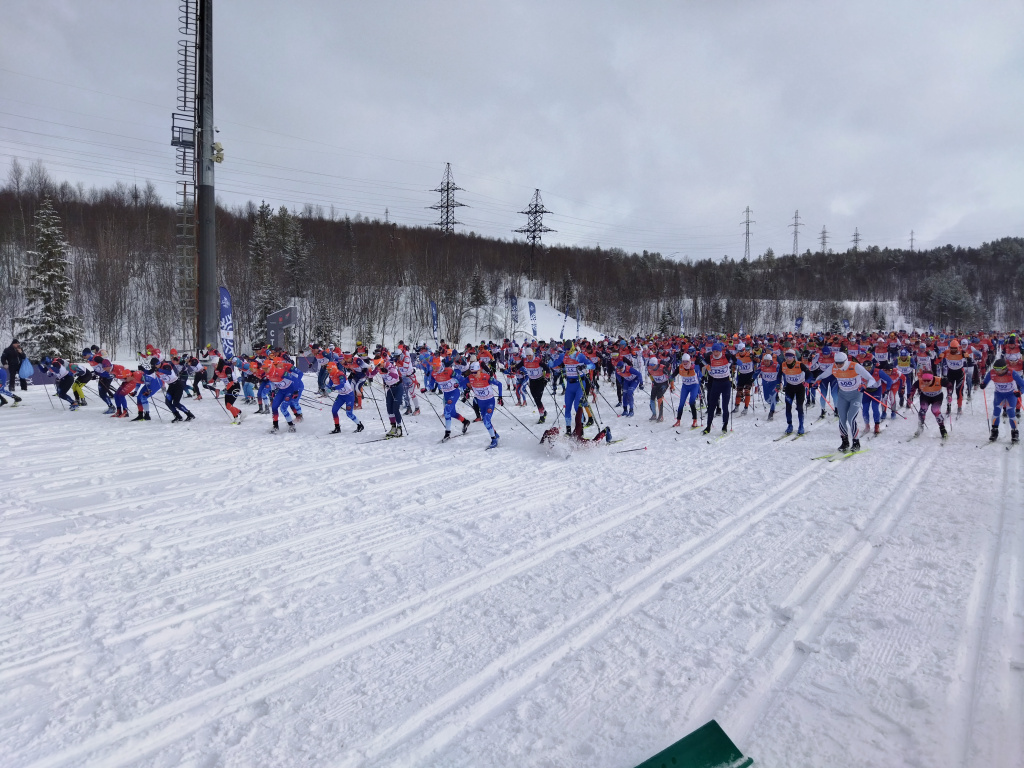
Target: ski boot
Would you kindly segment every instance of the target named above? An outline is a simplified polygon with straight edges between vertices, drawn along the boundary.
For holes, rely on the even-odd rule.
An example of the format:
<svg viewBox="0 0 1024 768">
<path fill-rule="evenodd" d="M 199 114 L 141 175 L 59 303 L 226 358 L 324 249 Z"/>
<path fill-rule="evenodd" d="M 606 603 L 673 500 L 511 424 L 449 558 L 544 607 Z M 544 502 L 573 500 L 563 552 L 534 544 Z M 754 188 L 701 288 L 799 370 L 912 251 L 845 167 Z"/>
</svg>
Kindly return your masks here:
<svg viewBox="0 0 1024 768">
<path fill-rule="evenodd" d="M 288 431 L 293 433 L 297 431 L 295 427 L 294 422 L 289 421 L 288 424 Z"/>
<path fill-rule="evenodd" d="M 171 423 L 175 423 L 184 421 L 184 419 L 180 416 L 181 415 L 176 413 L 173 418 Z"/>
<path fill-rule="evenodd" d="M 334 427 L 330 434 L 337 434 L 341 432 L 340 425 L 341 424 L 335 423 Z"/>
<path fill-rule="evenodd" d="M 998 426 L 992 426 L 989 438 L 989 442 L 994 442 L 998 439 L 999 431 Z"/>
<path fill-rule="evenodd" d="M 449 441 L 451 437 L 451 433 L 450 430 L 446 430 L 443 437 L 441 442 L 445 442 Z"/>
<path fill-rule="evenodd" d="M 68 407 L 69 411 L 76 411 L 79 407 L 78 403 L 77 403 L 72 402 Z"/>
<path fill-rule="evenodd" d="M 768 414 L 767 419 L 769 422 L 773 420 L 775 413 L 774 409 L 771 409 Z"/>
<path fill-rule="evenodd" d="M 537 424 L 541 424 L 545 423 L 546 419 L 546 412 L 542 412 L 538 421 Z"/>
<path fill-rule="evenodd" d="M 362 422 L 357 422 L 357 426 L 354 432 L 357 433 L 361 432 L 364 430 L 364 426 Z"/>
<path fill-rule="evenodd" d="M 672 426 L 675 427 L 680 427 L 681 425 L 681 420 L 679 420 L 677 419 L 673 424 Z"/>
<path fill-rule="evenodd" d="M 874 428 L 873 433 L 876 435 L 880 434 L 880 426 L 878 422 L 874 423 Z"/>
<path fill-rule="evenodd" d="M 789 435 L 793 434 L 793 427 L 792 423 L 788 423 L 787 427 L 784 434 Z"/>
<path fill-rule="evenodd" d="M 419 410 L 418 408 L 413 411 L 412 415 L 417 416 L 421 415 L 420 414 L 420 408 Z"/>
<path fill-rule="evenodd" d="M 711 425 L 710 420 L 708 424 L 701 432 L 702 435 L 706 435 L 710 434 L 711 429 Z"/>
<path fill-rule="evenodd" d="M 273 434 L 278 434 L 279 432 L 279 425 L 277 421 L 274 421 L 272 425 L 271 432 Z"/>
<path fill-rule="evenodd" d="M 1015 430 L 1011 430 L 1011 444 L 1015 444 L 1019 443 L 1019 430 L 1013 429 Z"/>
<path fill-rule="evenodd" d="M 108 408 L 104 411 L 104 415 L 111 415 L 115 413 L 115 408 L 112 406 L 108 406 Z"/>
<path fill-rule="evenodd" d="M 567 436 L 571 436 L 572 432 L 572 431 L 571 427 L 567 425 L 565 428 L 565 435 Z"/>
<path fill-rule="evenodd" d="M 939 427 L 941 439 L 945 440 L 948 436 L 948 434 L 944 425 L 945 424 L 940 424 Z"/>
<path fill-rule="evenodd" d="M 496 432 L 491 440 L 491 441 L 487 449 L 492 449 L 498 447 L 499 440 L 499 436 Z"/>
<path fill-rule="evenodd" d="M 861 445 L 859 439 L 855 438 L 852 443 L 851 448 L 851 452 L 857 452 L 861 450 Z"/>
<path fill-rule="evenodd" d="M 819 420 L 825 418 L 826 414 L 824 407 L 823 406 L 820 412 L 819 419 Z"/>
<path fill-rule="evenodd" d="M 300 424 L 303 420 L 303 414 L 299 413 L 294 415 L 294 421 L 296 422 L 300 422 Z"/>
<path fill-rule="evenodd" d="M 188 411 L 186 411 L 186 416 L 185 420 L 186 422 L 194 420 L 196 418 L 194 414 Z"/>
<path fill-rule="evenodd" d="M 407 416 L 412 415 L 412 411 L 411 407 L 406 407 L 404 411 L 403 410 L 403 415 Z"/>
<path fill-rule="evenodd" d="M 844 435 L 842 437 L 841 444 L 838 448 L 838 451 L 842 453 L 846 453 L 850 450 L 850 446 L 848 438 Z"/>
<path fill-rule="evenodd" d="M 464 419 L 462 423 L 462 434 L 464 435 L 468 431 L 470 424 L 469 420 Z"/>
<path fill-rule="evenodd" d="M 805 434 L 805 429 L 802 423 L 799 426 L 797 433 L 799 437 Z"/>
</svg>

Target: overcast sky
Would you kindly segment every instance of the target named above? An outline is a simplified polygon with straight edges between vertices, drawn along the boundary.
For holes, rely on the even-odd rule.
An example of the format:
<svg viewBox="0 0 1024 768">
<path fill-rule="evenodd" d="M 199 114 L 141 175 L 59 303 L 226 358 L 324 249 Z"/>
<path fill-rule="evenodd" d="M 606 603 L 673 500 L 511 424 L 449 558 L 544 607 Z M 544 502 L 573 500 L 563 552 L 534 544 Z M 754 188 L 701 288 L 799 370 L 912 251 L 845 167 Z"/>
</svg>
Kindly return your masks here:
<svg viewBox="0 0 1024 768">
<path fill-rule="evenodd" d="M 217 171 L 218 198 L 226 205 L 264 198 L 273 205 L 333 204 L 337 212 L 428 224 L 446 161 L 461 188 L 463 230 L 510 239 L 536 186 L 550 211 L 548 241 L 697 257 L 743 256 L 743 210 L 752 208 L 751 253 L 791 253 L 793 211 L 801 211 L 800 250 L 816 249 L 824 225 L 831 249 L 846 250 L 857 227 L 866 245 L 906 247 L 913 229 L 916 245 L 973 244 L 1024 232 L 1024 2 L 729 2 L 385 2 L 214 0 L 215 118 L 227 158 Z M 22 0 L 6 4 L 0 34 L 0 165 L 41 158 L 56 178 L 101 185 L 150 179 L 171 202 L 174 178 L 169 122 L 175 102 L 178 4 L 175 0 Z"/>
</svg>

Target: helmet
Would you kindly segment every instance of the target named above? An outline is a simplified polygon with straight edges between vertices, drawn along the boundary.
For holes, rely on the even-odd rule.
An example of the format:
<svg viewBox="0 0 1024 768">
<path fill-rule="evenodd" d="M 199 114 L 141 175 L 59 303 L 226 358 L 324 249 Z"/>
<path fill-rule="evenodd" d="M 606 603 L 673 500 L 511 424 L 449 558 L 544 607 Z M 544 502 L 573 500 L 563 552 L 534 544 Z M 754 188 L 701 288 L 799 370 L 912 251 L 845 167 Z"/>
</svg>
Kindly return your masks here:
<svg viewBox="0 0 1024 768">
<path fill-rule="evenodd" d="M 836 364 L 842 364 L 848 361 L 848 357 L 846 353 L 840 351 L 836 353 L 834 359 Z"/>
</svg>

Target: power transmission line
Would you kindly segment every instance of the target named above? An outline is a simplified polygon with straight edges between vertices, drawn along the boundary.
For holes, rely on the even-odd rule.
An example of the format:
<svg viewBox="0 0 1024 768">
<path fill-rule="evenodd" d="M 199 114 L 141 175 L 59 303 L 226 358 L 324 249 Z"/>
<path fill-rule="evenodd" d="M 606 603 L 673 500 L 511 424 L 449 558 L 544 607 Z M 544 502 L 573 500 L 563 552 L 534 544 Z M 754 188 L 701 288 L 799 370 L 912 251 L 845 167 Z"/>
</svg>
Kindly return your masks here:
<svg viewBox="0 0 1024 768">
<path fill-rule="evenodd" d="M 799 256 L 798 241 L 798 228 L 804 225 L 800 221 L 799 210 L 796 210 L 794 216 L 794 223 L 788 226 L 793 228 L 793 256 Z"/>
<path fill-rule="evenodd" d="M 535 189 L 534 195 L 528 208 L 520 213 L 528 217 L 527 226 L 514 230 L 514 232 L 525 234 L 530 247 L 529 279 L 533 280 L 534 268 L 534 257 L 537 247 L 541 245 L 541 237 L 543 233 L 556 231 L 543 225 L 543 215 L 551 212 L 544 208 L 539 189 Z"/>
<path fill-rule="evenodd" d="M 432 191 L 442 194 L 440 202 L 428 208 L 440 211 L 439 220 L 433 224 L 440 229 L 442 234 L 447 235 L 454 233 L 454 226 L 463 224 L 455 219 L 455 207 L 467 207 L 465 203 L 456 202 L 454 192 L 463 190 L 454 183 L 451 171 L 451 164 L 446 162 L 446 168 L 441 185 Z"/>
<path fill-rule="evenodd" d="M 752 212 L 748 205 L 745 210 L 745 218 L 743 222 L 741 222 L 745 227 L 745 235 L 744 258 L 749 260 L 750 256 L 750 225 L 757 222 L 751 220 L 750 216 Z"/>
</svg>

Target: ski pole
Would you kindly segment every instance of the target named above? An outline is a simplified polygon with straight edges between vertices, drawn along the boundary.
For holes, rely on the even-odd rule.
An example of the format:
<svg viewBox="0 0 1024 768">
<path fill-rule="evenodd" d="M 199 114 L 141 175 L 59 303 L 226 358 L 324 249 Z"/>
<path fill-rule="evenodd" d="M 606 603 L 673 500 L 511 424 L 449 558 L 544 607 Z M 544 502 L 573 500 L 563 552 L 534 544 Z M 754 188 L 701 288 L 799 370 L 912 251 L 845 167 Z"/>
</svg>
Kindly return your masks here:
<svg viewBox="0 0 1024 768">
<path fill-rule="evenodd" d="M 515 415 L 511 413 L 506 406 L 502 405 L 499 407 L 506 412 L 505 413 L 526 429 L 532 436 L 537 437 L 528 426 L 518 419 Z"/>
<path fill-rule="evenodd" d="M 884 409 L 886 406 L 880 399 L 875 397 L 869 393 L 865 389 L 862 393 L 876 402 L 878 402 Z M 906 417 L 899 413 L 893 409 L 894 414 L 895 413 L 905 420 L 907 420 Z"/>
<path fill-rule="evenodd" d="M 382 427 L 387 431 L 387 427 L 385 423 L 376 398 L 373 391 L 373 382 L 372 377 L 369 382 L 370 397 L 374 402 L 380 418 L 382 423 Z"/>
<path fill-rule="evenodd" d="M 425 396 L 424 399 L 438 418 L 443 427 L 444 425 L 444 420 L 440 415 L 437 410 L 433 405 L 429 398 Z"/>
<path fill-rule="evenodd" d="M 49 393 L 48 388 L 44 384 L 43 388 L 45 392 L 46 392 L 52 408 L 55 410 L 55 406 L 53 404 L 52 398 Z M 13 393 L 13 388 L 12 391 Z"/>
<path fill-rule="evenodd" d="M 989 417 L 989 413 L 987 403 L 987 394 L 984 388 L 982 388 L 983 395 L 983 399 L 985 404 L 985 416 L 988 429 L 991 431 L 992 427 L 992 423 Z"/>
<path fill-rule="evenodd" d="M 641 450 L 645 451 L 648 449 L 645 445 L 644 447 L 624 450 L 614 452 L 617 454 L 626 453 L 630 452 L 641 451 Z"/>
</svg>

